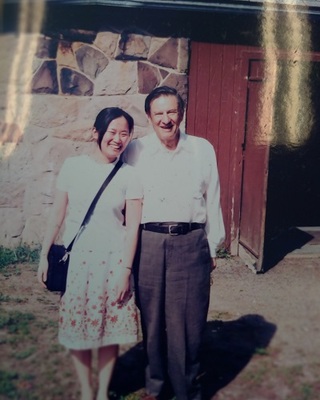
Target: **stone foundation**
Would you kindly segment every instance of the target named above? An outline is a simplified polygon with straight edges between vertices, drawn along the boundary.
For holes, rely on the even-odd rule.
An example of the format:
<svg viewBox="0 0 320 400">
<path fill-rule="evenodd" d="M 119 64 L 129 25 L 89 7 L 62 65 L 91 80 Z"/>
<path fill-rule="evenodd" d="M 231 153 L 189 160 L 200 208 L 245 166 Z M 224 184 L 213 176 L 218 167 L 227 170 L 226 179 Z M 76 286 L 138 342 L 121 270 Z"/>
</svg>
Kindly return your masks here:
<svg viewBox="0 0 320 400">
<path fill-rule="evenodd" d="M 161 38 L 129 33 L 70 31 L 61 35 L 60 40 L 38 34 L 0 35 L 0 181 L 1 185 L 0 204 L 0 245 L 12 247 L 25 243 L 33 246 L 41 243 L 53 198 L 56 176 L 65 157 L 86 152 L 91 145 L 91 128 L 98 111 L 109 106 L 119 106 L 131 114 L 135 121 L 134 137 L 139 137 L 148 133 L 149 127 L 144 111 L 144 98 L 154 88 L 161 85 L 175 86 L 186 100 L 187 96 L 188 80 L 189 41 L 182 38 Z"/>
</svg>

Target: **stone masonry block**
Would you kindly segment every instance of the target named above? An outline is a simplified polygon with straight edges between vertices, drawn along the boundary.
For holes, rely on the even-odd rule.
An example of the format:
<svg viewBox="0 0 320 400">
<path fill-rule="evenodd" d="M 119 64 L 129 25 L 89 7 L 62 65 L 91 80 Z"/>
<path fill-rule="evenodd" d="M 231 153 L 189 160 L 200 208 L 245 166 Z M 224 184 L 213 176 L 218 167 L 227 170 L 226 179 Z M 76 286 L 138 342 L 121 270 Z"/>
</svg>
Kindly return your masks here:
<svg viewBox="0 0 320 400">
<path fill-rule="evenodd" d="M 138 62 L 138 87 L 139 93 L 143 94 L 147 94 L 156 87 L 158 86 L 161 80 L 160 74 L 157 68 L 147 63 L 143 62 Z"/>
<path fill-rule="evenodd" d="M 41 174 L 48 174 L 47 181 L 48 187 L 39 188 L 39 190 L 43 190 L 48 194 L 48 188 L 52 187 L 54 181 L 49 181 L 49 177 L 51 180 L 55 176 L 51 175 L 52 171 L 56 176 L 60 169 L 65 158 L 78 154 L 81 152 L 82 146 L 78 143 L 72 140 L 55 138 L 50 138 L 47 143 L 42 143 L 37 149 L 34 153 L 33 166 L 33 179 L 43 175 Z"/>
<path fill-rule="evenodd" d="M 30 148 L 22 143 L 6 149 L 6 145 L 0 147 L 1 152 L 0 155 L 0 181 L 3 198 L 11 199 L 13 201 L 17 202 L 20 200 L 14 198 L 18 192 L 22 192 L 22 187 L 27 185 L 31 178 L 32 174 L 32 154 Z M 11 185 L 12 191 L 10 189 L 7 185 L 5 190 L 3 186 L 8 184 Z M 6 203 L 2 204 L 10 207 L 10 200 Z"/>
<path fill-rule="evenodd" d="M 52 59 L 56 57 L 58 45 L 58 40 L 54 39 L 44 36 L 41 37 L 39 37 L 37 46 L 36 53 L 35 52 L 36 57 L 44 59 L 48 58 Z"/>
<path fill-rule="evenodd" d="M 72 44 L 70 42 L 64 41 L 60 41 L 58 48 L 56 60 L 59 67 L 68 67 L 73 69 L 77 69 L 77 64 Z"/>
<path fill-rule="evenodd" d="M 91 96 L 93 93 L 94 84 L 84 75 L 79 72 L 73 70 L 68 68 L 62 68 L 60 72 L 60 84 L 62 93 L 65 94 L 80 96 Z"/>
<path fill-rule="evenodd" d="M 137 92 L 137 66 L 136 62 L 111 61 L 105 70 L 96 78 L 95 82 L 95 86 L 94 95 L 101 95 L 105 96 L 116 95 L 133 94 Z"/>
<path fill-rule="evenodd" d="M 47 205 L 53 204 L 55 176 L 53 172 L 47 172 L 39 175 L 35 175 L 32 182 L 28 186 L 25 192 L 23 208 L 25 215 L 41 215 L 45 210 Z"/>
<path fill-rule="evenodd" d="M 21 235 L 21 243 L 29 245 L 33 245 L 35 244 L 37 245 L 42 243 L 46 227 L 46 221 L 47 219 L 40 215 L 36 216 L 29 216 L 26 218 L 26 222 L 23 231 Z"/>
<path fill-rule="evenodd" d="M 57 69 L 56 61 L 44 61 L 40 68 L 38 69 L 33 78 L 32 83 L 32 90 L 31 88 L 32 93 L 36 93 L 57 94 L 58 92 Z"/>
<path fill-rule="evenodd" d="M 159 71 L 161 75 L 162 79 L 166 78 L 170 72 L 162 68 L 160 68 Z"/>
<path fill-rule="evenodd" d="M 50 135 L 50 129 L 43 128 L 28 124 L 24 129 L 23 136 L 25 144 L 26 143 L 33 145 L 43 141 L 44 140 Z"/>
<path fill-rule="evenodd" d="M 80 142 L 87 142 L 91 140 L 92 136 L 92 130 L 91 132 L 93 121 L 90 119 L 85 119 L 80 116 L 78 120 L 74 122 L 67 123 L 63 126 L 55 128 L 52 132 L 52 136 L 56 138 L 68 139 L 74 141 L 75 143 Z"/>
<path fill-rule="evenodd" d="M 187 39 L 183 38 L 179 39 L 179 46 L 178 67 L 178 71 L 182 73 L 186 73 L 188 71 L 189 63 L 189 53 L 190 55 L 189 46 L 189 40 Z"/>
<path fill-rule="evenodd" d="M 5 247 L 12 248 L 21 244 L 21 235 L 23 231 L 24 227 L 24 221 L 22 211 L 16 208 L 0 208 L 0 222 L 1 226 L 0 235 L 0 243 Z"/>
<path fill-rule="evenodd" d="M 87 75 L 92 79 L 95 79 L 107 66 L 109 62 L 106 56 L 101 51 L 96 49 L 91 46 L 87 45 L 83 45 L 83 46 L 79 48 L 76 52 L 76 59 L 79 67 L 82 72 Z"/>
<path fill-rule="evenodd" d="M 115 33 L 109 32 L 99 32 L 96 37 L 95 42 L 94 40 L 94 45 L 102 51 L 107 57 L 111 59 L 115 58 L 115 54 L 117 47 L 120 35 Z"/>
<path fill-rule="evenodd" d="M 117 51 L 116 59 L 147 59 L 148 54 L 151 41 L 151 37 L 138 34 L 129 33 L 125 32 L 122 32 Z"/>
<path fill-rule="evenodd" d="M 0 120 L 0 144 L 7 143 L 19 143 L 22 139 L 22 133 L 20 127 L 15 123 L 11 123 L 5 122 Z"/>
<path fill-rule="evenodd" d="M 178 65 L 178 39 L 174 38 L 165 39 L 161 38 L 153 38 L 151 43 L 148 60 L 149 61 L 154 64 L 174 69 L 177 69 Z"/>
<path fill-rule="evenodd" d="M 188 77 L 182 74 L 178 74 L 170 73 L 162 83 L 162 85 L 170 86 L 176 88 L 184 100 L 185 101 L 187 101 L 188 85 Z"/>
<path fill-rule="evenodd" d="M 32 74 L 35 74 L 37 71 L 41 66 L 43 62 L 44 61 L 39 58 L 34 58 L 32 64 Z"/>
<path fill-rule="evenodd" d="M 26 183 L 21 182 L 11 181 L 3 182 L 0 180 L 1 185 L 0 198 L 0 208 L 6 208 L 8 207 L 13 208 L 22 209 L 23 202 L 23 198 L 25 193 L 25 189 Z"/>
<path fill-rule="evenodd" d="M 41 128 L 45 128 L 50 132 L 54 131 L 57 127 L 62 127 L 78 120 L 83 113 L 86 113 L 86 109 L 91 100 L 91 98 L 87 96 L 82 96 L 78 97 L 74 96 L 49 96 L 33 95 L 28 101 L 33 103 L 29 114 L 28 125 L 29 125 Z"/>
<path fill-rule="evenodd" d="M 121 99 L 119 106 L 125 110 L 133 117 L 135 125 L 135 131 L 138 125 L 139 126 L 145 128 L 149 126 L 148 124 L 148 120 L 144 111 L 144 107 L 145 95 L 135 95 L 131 96 L 123 96 Z"/>
</svg>

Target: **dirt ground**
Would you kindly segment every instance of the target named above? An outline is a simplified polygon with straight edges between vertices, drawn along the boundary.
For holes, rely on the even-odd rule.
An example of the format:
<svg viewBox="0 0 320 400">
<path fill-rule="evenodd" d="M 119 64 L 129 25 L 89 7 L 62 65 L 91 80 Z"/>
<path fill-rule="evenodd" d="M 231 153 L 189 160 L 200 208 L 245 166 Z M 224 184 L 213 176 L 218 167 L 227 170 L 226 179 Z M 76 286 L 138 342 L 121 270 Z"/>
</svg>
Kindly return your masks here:
<svg viewBox="0 0 320 400">
<path fill-rule="evenodd" d="M 231 400 L 283 400 L 315 400 L 320 398 L 320 308 L 319 304 L 320 282 L 320 258 L 304 258 L 298 257 L 283 260 L 265 274 L 255 275 L 239 260 L 224 260 L 216 274 L 212 292 L 209 322 L 213 329 L 206 342 L 213 359 L 217 362 L 209 381 L 214 382 L 208 392 L 216 400 L 226 399 Z"/>
<path fill-rule="evenodd" d="M 265 274 L 255 274 L 238 258 L 219 259 L 213 285 L 207 326 L 202 353 L 202 372 L 200 377 L 204 390 L 204 399 L 225 400 L 320 400 L 320 258 L 284 258 Z M 0 276 L 0 347 L 1 355 L 0 378 L 0 399 L 39 400 L 75 400 L 79 397 L 78 385 L 66 351 L 57 344 L 57 325 L 59 294 L 49 293 L 36 285 L 36 265 L 9 266 Z M 144 393 L 142 345 L 141 341 L 131 346 L 123 347 L 114 374 L 111 399 L 140 399 Z"/>
</svg>

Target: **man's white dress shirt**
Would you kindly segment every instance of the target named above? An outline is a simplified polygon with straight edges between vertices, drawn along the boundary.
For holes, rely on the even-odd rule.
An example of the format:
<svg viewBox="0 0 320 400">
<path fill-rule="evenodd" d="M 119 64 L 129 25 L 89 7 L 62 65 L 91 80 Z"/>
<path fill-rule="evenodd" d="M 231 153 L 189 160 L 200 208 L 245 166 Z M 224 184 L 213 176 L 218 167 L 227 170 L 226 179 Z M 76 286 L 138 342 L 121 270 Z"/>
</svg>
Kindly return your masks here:
<svg viewBox="0 0 320 400">
<path fill-rule="evenodd" d="M 215 151 L 212 145 L 205 139 L 181 133 L 177 148 L 173 151 L 165 148 L 160 141 L 155 133 L 131 142 L 124 155 L 124 160 L 137 168 L 143 187 L 143 198 L 142 223 L 153 222 L 192 222 L 205 223 L 205 229 L 207 234 L 211 255 L 215 258 L 217 246 L 223 242 L 225 236 L 225 232 L 220 203 L 220 188 Z"/>
</svg>

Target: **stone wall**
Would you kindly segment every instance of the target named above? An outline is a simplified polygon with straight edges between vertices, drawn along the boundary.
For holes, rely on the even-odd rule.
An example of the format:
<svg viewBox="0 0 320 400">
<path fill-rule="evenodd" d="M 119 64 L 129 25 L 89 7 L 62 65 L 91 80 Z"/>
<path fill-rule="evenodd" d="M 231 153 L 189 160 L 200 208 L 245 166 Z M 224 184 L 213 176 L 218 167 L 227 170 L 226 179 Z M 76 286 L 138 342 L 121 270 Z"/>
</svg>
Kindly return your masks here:
<svg viewBox="0 0 320 400">
<path fill-rule="evenodd" d="M 0 154 L 0 246 L 13 247 L 22 244 L 36 245 L 41 243 L 53 196 L 56 176 L 66 156 L 84 153 L 91 145 L 91 128 L 98 111 L 109 106 L 121 106 L 135 118 L 135 137 L 148 134 L 149 128 L 143 109 L 146 94 L 159 85 L 168 85 L 176 87 L 186 100 L 187 93 L 187 75 L 189 52 L 189 41 L 183 38 L 162 38 L 125 32 L 116 33 L 107 32 L 69 31 L 60 35 L 59 39 L 36 34 L 0 35 Z"/>
</svg>

